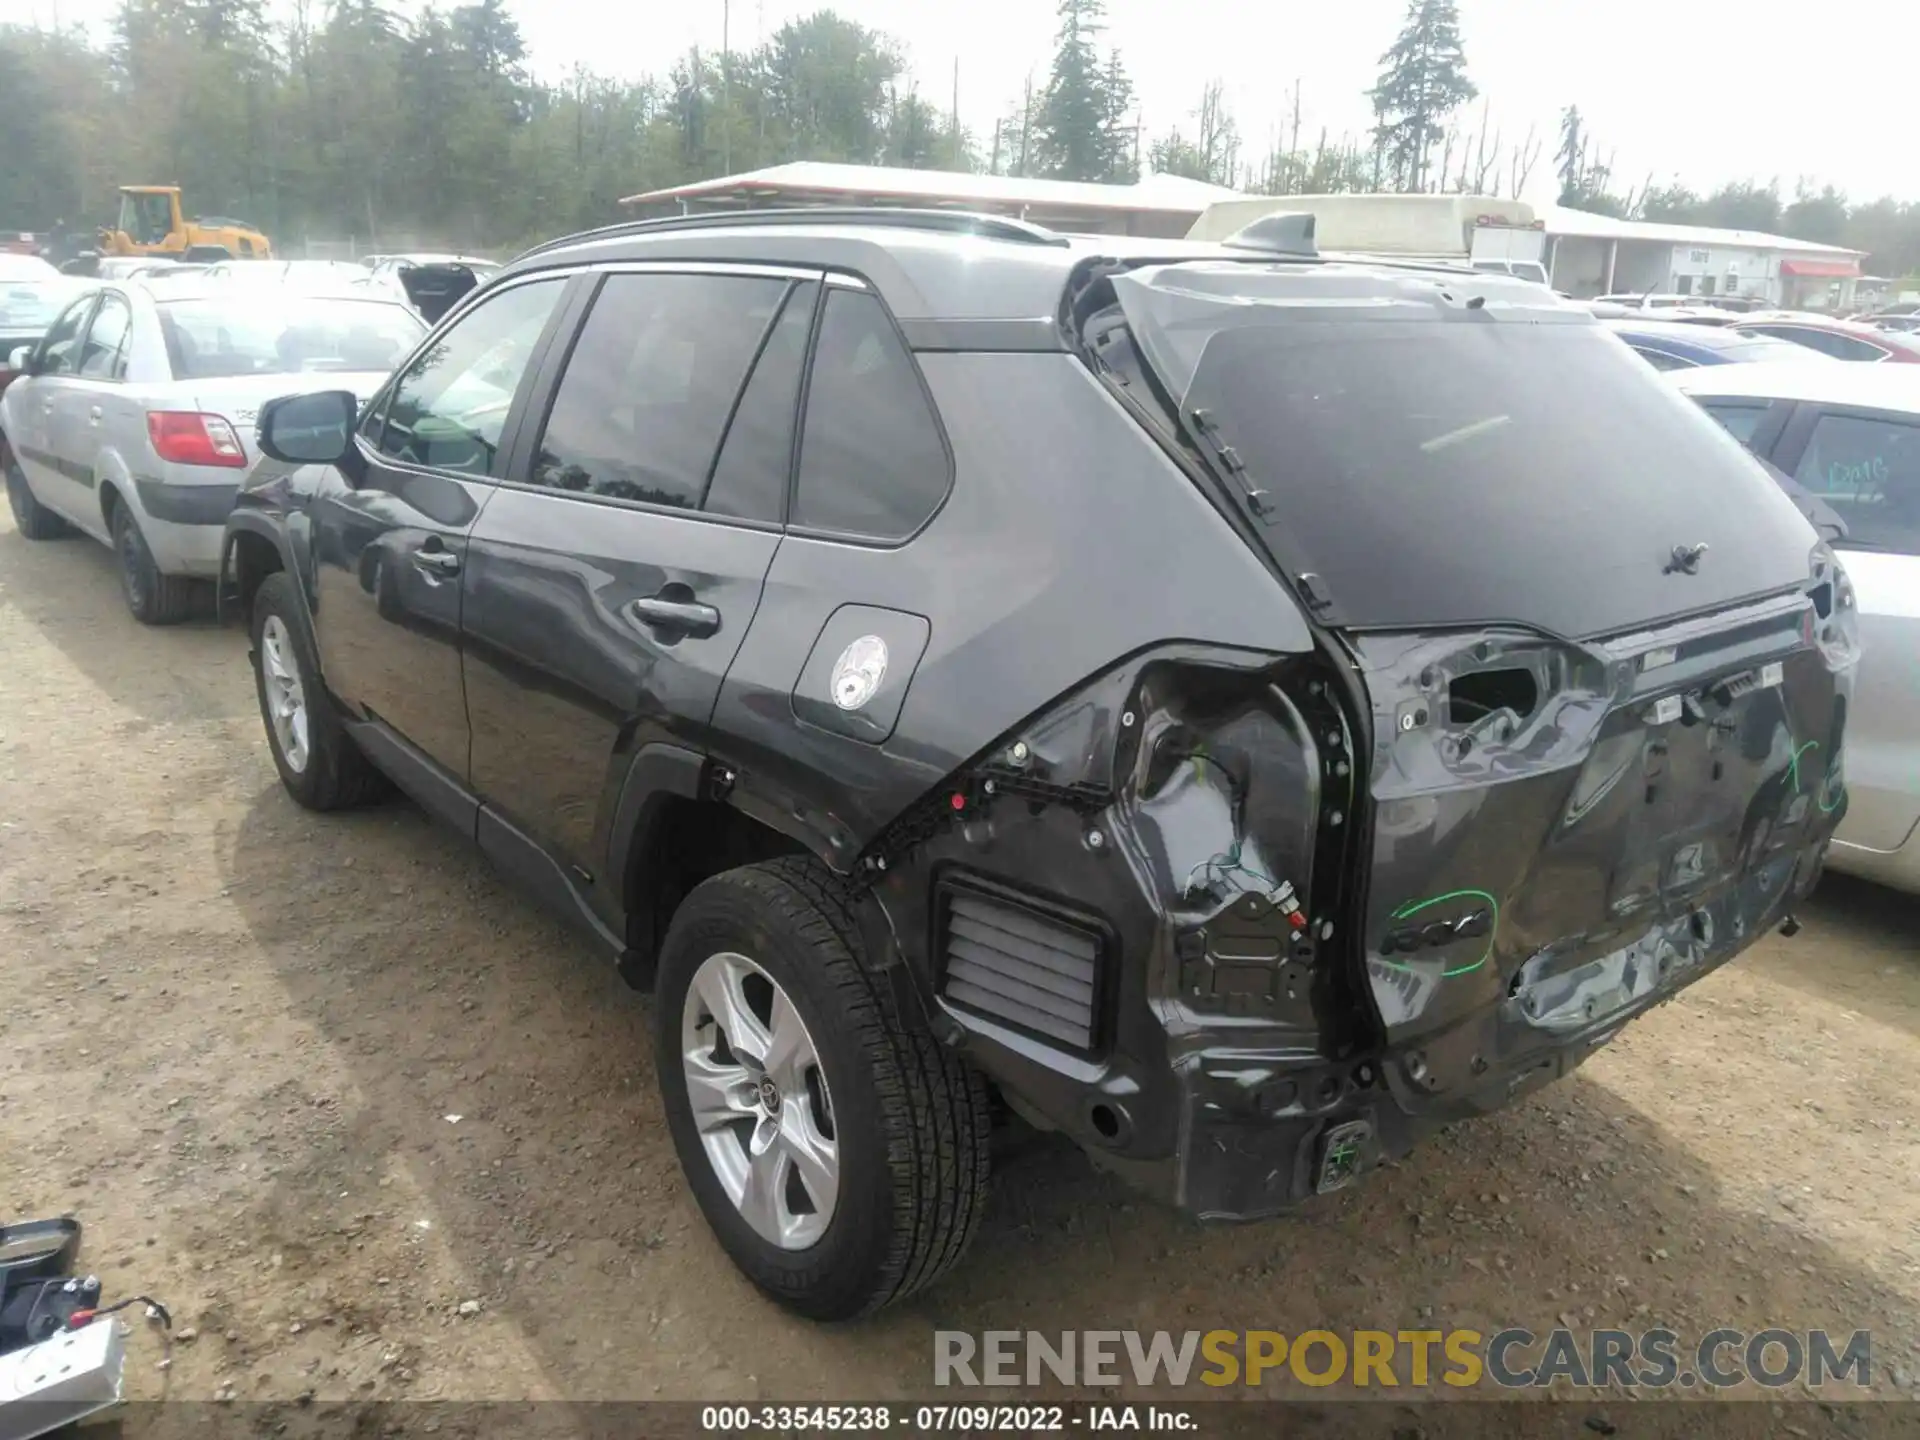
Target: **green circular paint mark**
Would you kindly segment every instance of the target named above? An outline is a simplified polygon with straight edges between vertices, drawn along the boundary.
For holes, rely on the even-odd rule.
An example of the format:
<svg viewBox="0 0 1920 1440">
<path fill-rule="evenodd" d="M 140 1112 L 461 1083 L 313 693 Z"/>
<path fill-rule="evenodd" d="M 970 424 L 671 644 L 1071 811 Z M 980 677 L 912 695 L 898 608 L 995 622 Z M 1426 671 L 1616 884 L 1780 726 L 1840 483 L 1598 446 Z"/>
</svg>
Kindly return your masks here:
<svg viewBox="0 0 1920 1440">
<path fill-rule="evenodd" d="M 1491 957 L 1499 919 L 1499 905 L 1496 898 L 1485 890 L 1461 889 L 1404 905 L 1391 913 L 1391 919 L 1401 920 L 1445 902 L 1461 899 L 1479 898 L 1486 902 L 1491 912 L 1487 947 L 1484 953 L 1473 963 L 1441 970 L 1441 978 L 1451 978 L 1471 973 L 1483 967 Z M 1411 973 L 1420 973 L 1414 965 L 1382 959 L 1376 963 Z"/>
</svg>

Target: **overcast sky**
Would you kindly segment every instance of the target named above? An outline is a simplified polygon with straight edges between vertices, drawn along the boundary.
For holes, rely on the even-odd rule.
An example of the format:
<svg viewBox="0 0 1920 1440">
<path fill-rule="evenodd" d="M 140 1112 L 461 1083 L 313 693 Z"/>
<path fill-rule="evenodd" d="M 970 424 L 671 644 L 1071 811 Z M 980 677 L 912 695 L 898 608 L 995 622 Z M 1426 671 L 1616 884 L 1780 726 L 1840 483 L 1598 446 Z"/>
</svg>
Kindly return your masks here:
<svg viewBox="0 0 1920 1440">
<path fill-rule="evenodd" d="M 1700 187 L 1730 178 L 1779 179 L 1787 194 L 1801 175 L 1835 183 L 1857 200 L 1887 193 L 1920 200 L 1920 175 L 1909 96 L 1871 57 L 1920 55 L 1920 7 L 1867 0 L 1827 0 L 1812 11 L 1670 0 L 1459 0 L 1469 70 L 1510 142 L 1535 124 L 1544 144 L 1528 199 L 1550 186 L 1557 114 L 1568 103 L 1578 104 L 1602 146 L 1616 152 L 1616 189 L 1676 177 Z M 1344 6 L 1283 0 L 1108 0 L 1109 34 L 1135 80 L 1148 135 L 1184 121 L 1210 78 L 1224 81 L 1249 155 L 1260 153 L 1290 107 L 1294 81 L 1302 80 L 1303 139 L 1322 126 L 1361 134 L 1369 123 L 1365 93 L 1404 13 L 1402 0 L 1364 0 Z M 832 8 L 903 41 L 924 94 L 946 105 L 958 60 L 962 119 L 982 138 L 1016 101 L 1029 74 L 1043 82 L 1055 23 L 1052 0 L 837 0 Z M 511 0 L 539 73 L 554 76 L 580 64 L 629 77 L 661 70 L 692 45 L 719 49 L 723 0 Z M 106 24 L 116 0 L 0 0 L 0 20 Z M 738 48 L 819 5 L 778 0 L 731 0 L 731 38 Z"/>
</svg>

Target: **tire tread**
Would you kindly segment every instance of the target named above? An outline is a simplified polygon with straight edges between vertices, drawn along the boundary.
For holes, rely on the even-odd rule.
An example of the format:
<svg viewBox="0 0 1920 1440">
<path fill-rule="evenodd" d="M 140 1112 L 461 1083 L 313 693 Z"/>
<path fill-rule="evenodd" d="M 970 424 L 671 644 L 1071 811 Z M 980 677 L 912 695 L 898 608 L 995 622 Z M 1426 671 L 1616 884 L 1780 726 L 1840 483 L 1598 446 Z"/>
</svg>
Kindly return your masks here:
<svg viewBox="0 0 1920 1440">
<path fill-rule="evenodd" d="M 893 1211 L 889 1249 L 856 1307 L 836 1310 L 831 1318 L 850 1319 L 872 1313 L 932 1285 L 962 1258 L 985 1211 L 990 1187 L 991 1109 L 985 1081 L 957 1052 L 940 1043 L 919 1014 L 903 1014 L 889 977 L 868 957 L 847 885 L 812 857 L 788 857 L 727 872 L 725 882 L 754 890 L 768 916 L 813 954 L 870 1062 L 887 1151 L 884 1162 L 892 1176 Z"/>
</svg>

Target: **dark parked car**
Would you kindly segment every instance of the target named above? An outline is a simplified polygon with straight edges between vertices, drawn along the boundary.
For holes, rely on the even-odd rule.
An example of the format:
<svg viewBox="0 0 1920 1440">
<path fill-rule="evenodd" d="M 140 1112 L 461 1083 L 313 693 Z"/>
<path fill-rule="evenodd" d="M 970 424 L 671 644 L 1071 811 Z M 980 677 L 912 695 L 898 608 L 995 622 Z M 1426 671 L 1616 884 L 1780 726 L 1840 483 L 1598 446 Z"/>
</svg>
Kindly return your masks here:
<svg viewBox="0 0 1920 1440">
<path fill-rule="evenodd" d="M 1496 1108 L 1570 1070 L 1637 1016 L 1780 925 L 1813 882 L 1839 814 L 1848 621 L 1815 628 L 1833 593 L 1830 552 L 1744 451 L 1578 309 L 1519 279 L 1321 258 L 1260 231 L 1227 245 L 1059 235 L 1009 220 L 817 209 L 616 226 L 529 251 L 459 305 L 368 405 L 328 393 L 270 402 L 259 440 L 282 467 L 245 488 L 228 525 L 224 590 L 249 617 L 268 742 L 288 792 L 321 811 L 369 798 L 391 779 L 565 913 L 654 998 L 657 1076 L 691 1191 L 732 1258 L 765 1291 L 813 1317 L 853 1316 L 920 1288 L 958 1259 L 984 1203 L 992 1093 L 1162 1199 L 1210 1220 L 1266 1216 L 1343 1185 L 1442 1124 Z"/>
</svg>

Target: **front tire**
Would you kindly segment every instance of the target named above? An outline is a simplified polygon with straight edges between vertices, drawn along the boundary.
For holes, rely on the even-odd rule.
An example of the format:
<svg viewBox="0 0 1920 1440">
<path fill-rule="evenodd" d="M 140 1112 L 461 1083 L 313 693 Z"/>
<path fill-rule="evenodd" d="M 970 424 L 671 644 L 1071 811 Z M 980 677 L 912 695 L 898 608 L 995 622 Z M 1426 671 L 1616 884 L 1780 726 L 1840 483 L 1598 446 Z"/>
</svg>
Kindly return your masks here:
<svg viewBox="0 0 1920 1440">
<path fill-rule="evenodd" d="M 123 503 L 113 505 L 112 524 L 114 546 L 119 562 L 123 592 L 129 609 L 135 619 L 146 625 L 170 625 L 187 619 L 192 613 L 198 589 L 191 578 L 160 573 L 130 509 Z"/>
<path fill-rule="evenodd" d="M 257 694 L 272 756 L 284 786 L 295 801 L 307 809 L 324 812 L 361 805 L 385 794 L 389 787 L 386 777 L 368 761 L 347 732 L 321 682 L 319 669 L 291 577 L 283 570 L 266 576 L 255 593 L 250 625 Z"/>
<path fill-rule="evenodd" d="M 699 885 L 677 910 L 662 949 L 654 1004 L 656 1065 L 670 1131 L 694 1197 L 720 1242 L 743 1273 L 772 1298 L 808 1318 L 835 1322 L 870 1313 L 933 1283 L 962 1257 L 986 1204 L 990 1141 L 990 1107 L 981 1077 L 934 1037 L 922 1017 L 896 1005 L 894 989 L 870 967 L 848 900 L 829 871 L 811 859 L 785 859 L 726 872 Z"/>
<path fill-rule="evenodd" d="M 4 467 L 4 475 L 9 505 L 19 531 L 24 538 L 39 541 L 65 537 L 74 533 L 72 527 L 63 519 L 37 501 L 10 445 L 4 438 L 0 438 L 0 467 Z"/>
</svg>

